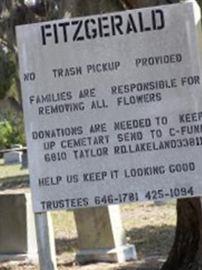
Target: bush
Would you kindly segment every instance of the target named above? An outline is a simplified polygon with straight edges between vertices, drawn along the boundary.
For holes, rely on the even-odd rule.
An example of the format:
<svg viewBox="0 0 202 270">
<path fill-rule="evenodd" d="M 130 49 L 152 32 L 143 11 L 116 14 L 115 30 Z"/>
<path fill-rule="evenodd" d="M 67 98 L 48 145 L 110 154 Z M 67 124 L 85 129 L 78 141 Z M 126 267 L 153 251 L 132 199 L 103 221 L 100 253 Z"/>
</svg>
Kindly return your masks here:
<svg viewBox="0 0 202 270">
<path fill-rule="evenodd" d="M 10 146 L 11 140 L 12 135 L 13 131 L 12 127 L 8 121 L 3 121 L 5 122 L 0 122 L 0 149 L 7 148 Z"/>
<path fill-rule="evenodd" d="M 12 115 L 7 115 L 6 120 L 0 122 L 0 149 L 10 148 L 12 144 L 20 144 L 25 145 L 25 138 L 24 129 L 23 120 L 21 116 L 15 117 L 10 116 Z"/>
</svg>

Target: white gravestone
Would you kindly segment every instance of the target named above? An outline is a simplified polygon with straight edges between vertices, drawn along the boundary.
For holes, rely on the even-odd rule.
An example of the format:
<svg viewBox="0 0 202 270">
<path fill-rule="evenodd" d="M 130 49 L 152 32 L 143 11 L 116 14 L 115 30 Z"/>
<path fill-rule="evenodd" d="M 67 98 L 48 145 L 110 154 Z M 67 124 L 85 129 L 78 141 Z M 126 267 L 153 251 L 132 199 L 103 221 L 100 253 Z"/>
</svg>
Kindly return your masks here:
<svg viewBox="0 0 202 270">
<path fill-rule="evenodd" d="M 202 194 L 201 168 L 202 124 L 202 100 L 200 76 L 199 51 L 197 29 L 201 19 L 194 15 L 193 3 L 154 7 L 122 12 L 33 24 L 18 27 L 17 32 L 26 129 L 29 152 L 29 164 L 35 212 L 63 209 L 81 208 L 147 200 L 164 200 L 172 198 L 198 196 Z"/>
<path fill-rule="evenodd" d="M 3 157 L 4 161 L 4 162 L 6 165 L 21 164 L 22 160 L 22 152 L 20 151 L 13 151 L 11 150 L 10 152 L 4 153 Z"/>
<path fill-rule="evenodd" d="M 32 211 L 31 198 L 30 193 L 22 193 L 14 191 L 0 194 L 0 244 L 0 261 L 7 260 L 20 260 L 29 259 L 36 262 L 38 255 L 36 240 L 35 226 L 34 221 L 34 216 Z"/>
<path fill-rule="evenodd" d="M 3 154 L 5 155 L 3 155 L 4 163 L 7 165 L 19 164 L 22 163 L 22 152 L 20 151 L 16 151 L 16 149 L 21 149 L 22 147 L 22 145 L 20 144 L 13 144 L 15 145 L 11 145 L 11 150 Z"/>
</svg>

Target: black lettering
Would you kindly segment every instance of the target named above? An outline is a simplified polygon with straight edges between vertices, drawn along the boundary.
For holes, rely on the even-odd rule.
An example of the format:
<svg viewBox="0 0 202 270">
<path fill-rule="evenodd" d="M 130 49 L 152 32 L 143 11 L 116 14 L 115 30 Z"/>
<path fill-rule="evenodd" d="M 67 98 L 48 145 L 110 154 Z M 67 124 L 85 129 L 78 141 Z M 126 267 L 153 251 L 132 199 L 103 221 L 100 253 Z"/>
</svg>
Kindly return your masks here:
<svg viewBox="0 0 202 270">
<path fill-rule="evenodd" d="M 164 28 L 165 27 L 165 23 L 164 14 L 162 10 L 158 9 L 154 11 L 152 11 L 152 19 L 154 30 L 160 30 Z M 159 23 L 157 26 L 157 16 L 155 15 L 159 14 Z"/>
<path fill-rule="evenodd" d="M 47 32 L 44 30 L 49 29 L 51 28 L 51 24 L 45 24 L 47 25 L 43 25 L 41 26 L 42 40 L 42 44 L 45 45 L 46 45 L 46 37 L 51 37 L 52 35 L 52 33 L 51 32 Z"/>
<path fill-rule="evenodd" d="M 106 37 L 110 36 L 110 33 L 108 32 L 104 32 L 105 29 L 109 29 L 109 24 L 104 24 L 105 21 L 108 21 L 108 17 L 107 16 L 103 16 L 98 18 L 98 23 L 99 33 L 100 37 L 104 37 L 102 36 Z"/>
<path fill-rule="evenodd" d="M 69 22 L 65 22 L 63 23 L 59 23 L 58 26 L 63 28 L 63 30 L 64 42 L 67 42 L 68 41 L 67 30 L 67 25 L 68 27 L 70 23 Z"/>
<path fill-rule="evenodd" d="M 127 25 L 126 32 L 128 34 L 131 32 L 137 33 L 137 29 L 135 23 L 133 19 L 132 14 L 129 14 L 128 17 Z"/>
<path fill-rule="evenodd" d="M 83 22 L 82 20 L 78 21 L 80 20 L 74 20 L 76 21 L 72 21 L 72 25 L 76 25 L 77 27 L 73 36 L 73 41 L 80 41 L 84 40 L 84 36 L 79 36 L 80 31 L 82 27 Z"/>
<path fill-rule="evenodd" d="M 138 13 L 139 21 L 140 31 L 143 32 L 144 30 L 143 22 L 142 13 L 140 12 Z"/>
<path fill-rule="evenodd" d="M 114 15 L 116 16 L 111 16 L 112 30 L 112 35 L 116 35 L 116 31 L 117 32 L 121 35 L 123 35 L 123 32 L 121 28 L 123 24 L 123 19 L 121 15 Z"/>
<path fill-rule="evenodd" d="M 96 23 L 94 19 L 87 19 L 84 24 L 85 28 L 86 36 L 88 39 L 93 39 L 97 37 L 97 32 L 96 28 L 92 28 L 88 25 L 91 24 L 95 25 Z"/>
<path fill-rule="evenodd" d="M 58 38 L 57 25 L 55 24 L 53 24 L 54 36 L 56 45 L 58 42 Z"/>
</svg>

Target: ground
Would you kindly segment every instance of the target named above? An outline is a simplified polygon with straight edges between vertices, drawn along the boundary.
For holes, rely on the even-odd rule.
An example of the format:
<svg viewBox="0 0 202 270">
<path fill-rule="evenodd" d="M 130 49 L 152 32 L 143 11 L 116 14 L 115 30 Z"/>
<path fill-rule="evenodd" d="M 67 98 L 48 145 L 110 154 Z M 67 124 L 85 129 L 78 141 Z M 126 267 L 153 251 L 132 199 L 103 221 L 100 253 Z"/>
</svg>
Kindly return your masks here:
<svg viewBox="0 0 202 270">
<path fill-rule="evenodd" d="M 136 248 L 138 256 L 138 261 L 124 264 L 116 264 L 102 263 L 82 266 L 76 265 L 74 258 L 75 258 L 75 253 L 78 248 L 77 241 L 77 235 L 73 212 L 69 211 L 62 211 L 52 213 L 53 222 L 56 242 L 57 258 L 58 270 L 133 270 L 141 270 L 145 269 L 150 270 L 155 270 L 160 269 L 160 267 L 165 260 L 171 247 L 174 238 L 176 219 L 175 201 L 170 201 L 164 204 L 156 202 L 128 204 L 121 206 L 123 223 L 126 233 L 128 243 L 134 244 Z M 0 161 L 0 188 L 3 193 L 5 189 L 22 188 L 26 188 L 26 180 L 27 170 L 23 170 L 18 166 L 5 167 Z M 40 269 L 35 265 L 29 264 L 26 262 L 4 262 L 0 264 L 0 270 L 33 270 Z M 13 177 L 15 174 L 19 175 L 17 184 Z"/>
</svg>

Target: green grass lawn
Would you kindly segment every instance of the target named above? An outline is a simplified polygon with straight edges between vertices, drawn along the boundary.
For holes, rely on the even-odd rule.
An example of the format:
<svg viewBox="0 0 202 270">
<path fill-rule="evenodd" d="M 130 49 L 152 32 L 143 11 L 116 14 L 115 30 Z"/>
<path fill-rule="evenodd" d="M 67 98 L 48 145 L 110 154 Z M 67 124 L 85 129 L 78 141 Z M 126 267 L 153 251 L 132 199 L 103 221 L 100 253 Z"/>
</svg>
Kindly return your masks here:
<svg viewBox="0 0 202 270">
<path fill-rule="evenodd" d="M 27 176 L 28 174 L 28 169 L 22 169 L 22 168 L 21 164 L 13 165 L 4 165 L 4 163 L 3 159 L 0 159 L 0 180 L 2 180 L 6 178 L 9 178 L 21 176 Z"/>
</svg>

